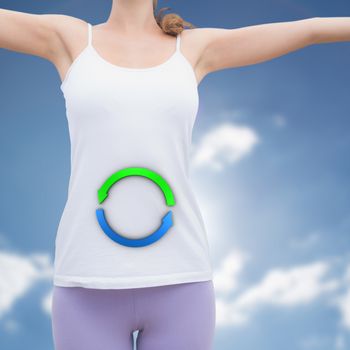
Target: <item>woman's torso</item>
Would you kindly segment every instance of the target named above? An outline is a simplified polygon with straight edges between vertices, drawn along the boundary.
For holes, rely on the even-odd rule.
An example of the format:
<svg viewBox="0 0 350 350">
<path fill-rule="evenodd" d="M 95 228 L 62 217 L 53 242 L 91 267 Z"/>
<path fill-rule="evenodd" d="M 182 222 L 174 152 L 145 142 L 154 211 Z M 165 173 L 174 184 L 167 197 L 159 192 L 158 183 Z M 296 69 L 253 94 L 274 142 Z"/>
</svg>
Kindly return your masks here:
<svg viewBox="0 0 350 350">
<path fill-rule="evenodd" d="M 180 47 L 181 34 L 177 36 L 175 52 L 161 64 L 148 68 L 130 68 L 114 65 L 100 56 L 92 45 L 92 26 L 88 23 L 88 44 L 71 65 L 61 86 L 64 95 L 71 146 L 71 173 L 69 181 L 67 201 L 59 224 L 56 239 L 54 284 L 64 286 L 83 286 L 97 288 L 128 288 L 160 285 L 212 279 L 212 275 L 206 230 L 189 178 L 189 161 L 192 131 L 198 110 L 199 100 L 197 82 L 192 66 L 181 52 Z M 100 205 L 97 193 L 102 184 L 113 174 L 122 169 L 135 167 L 150 169 L 164 178 L 171 187 L 176 203 L 173 207 L 167 207 L 162 191 L 153 181 L 140 176 L 128 176 L 118 181 L 110 188 L 107 199 Z M 163 236 L 152 244 L 136 247 L 122 245 L 108 237 L 102 229 L 96 215 L 96 209 L 102 207 L 110 225 L 120 234 L 133 240 L 148 236 L 161 225 L 163 216 L 171 209 L 173 224 Z"/>
</svg>

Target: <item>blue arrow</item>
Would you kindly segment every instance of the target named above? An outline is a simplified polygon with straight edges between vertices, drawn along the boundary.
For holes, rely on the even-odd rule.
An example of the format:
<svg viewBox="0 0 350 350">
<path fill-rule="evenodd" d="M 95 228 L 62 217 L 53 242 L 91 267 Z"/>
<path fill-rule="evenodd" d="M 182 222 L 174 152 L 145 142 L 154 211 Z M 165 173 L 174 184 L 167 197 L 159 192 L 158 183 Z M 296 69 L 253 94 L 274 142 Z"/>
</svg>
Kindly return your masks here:
<svg viewBox="0 0 350 350">
<path fill-rule="evenodd" d="M 113 230 L 109 225 L 105 217 L 103 208 L 97 208 L 96 213 L 97 219 L 102 229 L 106 235 L 114 241 L 122 245 L 132 247 L 138 247 L 150 245 L 160 239 L 169 229 L 173 224 L 172 215 L 172 211 L 167 212 L 162 219 L 162 223 L 160 227 L 155 231 L 149 235 L 143 238 L 137 239 L 130 239 L 123 236 Z"/>
</svg>

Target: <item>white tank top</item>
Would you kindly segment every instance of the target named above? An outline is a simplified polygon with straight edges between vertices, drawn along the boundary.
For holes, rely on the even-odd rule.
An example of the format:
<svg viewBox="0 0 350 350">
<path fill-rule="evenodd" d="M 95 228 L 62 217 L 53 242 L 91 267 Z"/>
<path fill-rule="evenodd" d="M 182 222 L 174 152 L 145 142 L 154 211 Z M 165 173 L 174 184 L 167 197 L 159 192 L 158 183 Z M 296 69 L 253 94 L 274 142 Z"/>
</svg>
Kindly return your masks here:
<svg viewBox="0 0 350 350">
<path fill-rule="evenodd" d="M 71 147 L 71 172 L 66 203 L 59 223 L 55 241 L 54 284 L 60 286 L 77 286 L 102 289 L 136 288 L 208 280 L 213 278 L 206 228 L 189 179 L 189 159 L 193 125 L 197 114 L 199 98 L 196 78 L 192 66 L 180 50 L 180 35 L 176 35 L 176 49 L 165 62 L 148 68 L 129 68 L 113 64 L 101 56 L 94 48 L 92 42 L 93 27 L 88 23 L 88 44 L 72 63 L 60 87 L 64 95 Z"/>
</svg>

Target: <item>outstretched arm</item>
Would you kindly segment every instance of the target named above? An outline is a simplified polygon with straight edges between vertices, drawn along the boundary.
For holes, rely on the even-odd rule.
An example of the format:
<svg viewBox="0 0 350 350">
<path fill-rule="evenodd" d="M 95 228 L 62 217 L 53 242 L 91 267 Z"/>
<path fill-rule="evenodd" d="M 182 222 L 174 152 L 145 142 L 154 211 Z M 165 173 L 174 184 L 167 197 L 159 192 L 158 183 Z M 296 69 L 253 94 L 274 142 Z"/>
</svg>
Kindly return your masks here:
<svg viewBox="0 0 350 350">
<path fill-rule="evenodd" d="M 36 55 L 49 60 L 53 59 L 58 51 L 62 48 L 62 44 L 56 29 L 58 21 L 60 15 L 48 14 L 33 14 L 10 10 L 4 9 L 0 9 L 0 48 L 4 48 L 10 50 L 28 54 Z"/>
<path fill-rule="evenodd" d="M 210 28 L 202 28 L 196 29 L 201 32 L 200 38 L 201 54 L 197 63 L 198 70 L 202 71 L 202 75 L 218 70 L 254 64 L 269 60 L 307 46 L 319 43 L 339 41 L 350 41 L 350 17 L 338 17 L 324 18 L 314 17 L 293 21 L 262 24 L 232 29 Z"/>
</svg>

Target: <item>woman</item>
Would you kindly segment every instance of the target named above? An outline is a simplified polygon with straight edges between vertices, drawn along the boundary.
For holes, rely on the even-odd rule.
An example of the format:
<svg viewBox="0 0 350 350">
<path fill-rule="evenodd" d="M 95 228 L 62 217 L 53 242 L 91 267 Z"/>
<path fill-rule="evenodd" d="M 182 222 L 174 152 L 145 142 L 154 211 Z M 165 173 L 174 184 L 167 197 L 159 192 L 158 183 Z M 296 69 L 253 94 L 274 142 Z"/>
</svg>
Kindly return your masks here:
<svg viewBox="0 0 350 350">
<path fill-rule="evenodd" d="M 60 222 L 56 239 L 52 325 L 56 350 L 132 349 L 133 331 L 139 330 L 136 347 L 141 350 L 208 350 L 212 348 L 215 324 L 215 299 L 208 243 L 203 220 L 188 178 L 189 148 L 198 106 L 198 84 L 210 72 L 262 62 L 313 44 L 350 40 L 350 18 L 309 18 L 291 22 L 262 24 L 236 29 L 196 28 L 175 14 L 154 16 L 158 1 L 114 0 L 108 20 L 96 26 L 74 17 L 62 15 L 36 15 L 0 9 L 0 47 L 43 57 L 54 64 L 62 80 L 61 89 L 64 95 L 72 149 L 71 170 L 67 202 Z"/>
</svg>

